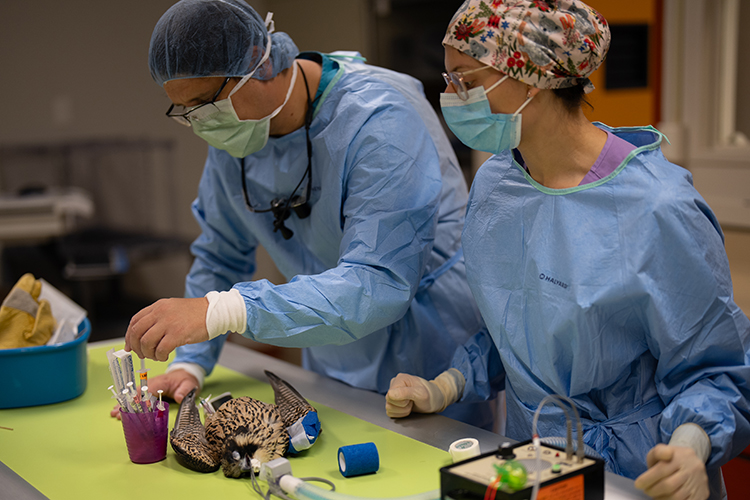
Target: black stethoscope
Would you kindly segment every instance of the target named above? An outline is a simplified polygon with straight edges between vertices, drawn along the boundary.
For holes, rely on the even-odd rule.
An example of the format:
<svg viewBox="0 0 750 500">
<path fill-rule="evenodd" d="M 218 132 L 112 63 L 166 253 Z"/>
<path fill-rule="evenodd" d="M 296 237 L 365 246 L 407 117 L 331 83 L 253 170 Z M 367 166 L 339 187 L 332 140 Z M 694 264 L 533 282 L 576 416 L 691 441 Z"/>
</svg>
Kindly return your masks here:
<svg viewBox="0 0 750 500">
<path fill-rule="evenodd" d="M 284 221 L 291 216 L 292 210 L 301 219 L 307 218 L 311 212 L 310 200 L 312 181 L 311 161 L 312 157 L 312 146 L 309 136 L 309 130 L 313 115 L 313 108 L 306 76 L 300 64 L 299 69 L 303 77 L 307 94 L 307 108 L 304 121 L 306 137 L 308 163 L 304 174 L 290 196 L 285 198 L 276 198 L 271 201 L 269 209 L 254 209 L 250 201 L 246 187 L 245 164 L 243 159 L 241 172 L 243 192 L 246 205 L 250 212 L 257 213 L 272 212 L 274 217 L 273 226 L 275 232 L 279 230 L 286 241 L 293 237 L 294 232 L 285 226 Z M 306 178 L 308 179 L 305 198 L 295 194 Z"/>
</svg>

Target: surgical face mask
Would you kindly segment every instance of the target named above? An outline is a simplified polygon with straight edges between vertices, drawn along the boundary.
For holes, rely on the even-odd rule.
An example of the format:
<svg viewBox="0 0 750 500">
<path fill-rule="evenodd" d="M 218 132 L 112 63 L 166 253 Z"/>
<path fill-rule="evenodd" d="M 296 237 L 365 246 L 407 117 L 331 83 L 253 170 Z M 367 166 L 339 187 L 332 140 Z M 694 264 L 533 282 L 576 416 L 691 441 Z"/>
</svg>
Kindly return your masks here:
<svg viewBox="0 0 750 500">
<path fill-rule="evenodd" d="M 467 100 L 463 100 L 455 93 L 441 93 L 440 98 L 441 109 L 445 120 L 449 127 L 464 144 L 473 149 L 496 154 L 518 147 L 521 137 L 521 117 L 520 113 L 533 98 L 530 95 L 514 114 L 492 113 L 489 102 L 486 95 L 509 77 L 507 75 L 486 90 L 480 87 L 469 90 Z"/>
<path fill-rule="evenodd" d="M 227 98 L 196 110 L 191 116 L 191 123 L 194 133 L 202 138 L 212 146 L 227 151 L 232 157 L 243 158 L 262 149 L 268 141 L 270 122 L 283 108 L 289 99 L 295 84 L 297 75 L 297 63 L 293 64 L 293 71 L 291 80 L 284 102 L 270 114 L 260 119 L 254 120 L 240 120 L 231 102 L 232 95 L 240 89 L 266 60 L 270 51 L 270 35 L 267 50 L 260 62 L 252 72 L 247 75 L 236 85 Z"/>
</svg>

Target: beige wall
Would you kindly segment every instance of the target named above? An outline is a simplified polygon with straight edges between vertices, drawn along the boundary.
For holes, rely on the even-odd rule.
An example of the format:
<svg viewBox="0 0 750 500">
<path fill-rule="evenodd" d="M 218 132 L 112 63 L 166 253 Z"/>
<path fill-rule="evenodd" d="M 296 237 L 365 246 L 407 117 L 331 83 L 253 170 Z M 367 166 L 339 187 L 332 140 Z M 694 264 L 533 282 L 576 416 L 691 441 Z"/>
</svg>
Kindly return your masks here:
<svg viewBox="0 0 750 500">
<path fill-rule="evenodd" d="M 159 17 L 173 3 L 168 0 L 141 0 L 124 2 L 75 0 L 65 1 L 43 0 L 34 2 L 14 1 L 0 3 L 0 93 L 3 97 L 3 118 L 0 122 L 0 144 L 45 144 L 113 138 L 147 138 L 174 139 L 178 144 L 176 162 L 180 174 L 174 179 L 173 194 L 181 206 L 177 229 L 184 234 L 194 234 L 197 229 L 189 212 L 189 201 L 194 197 L 206 150 L 205 144 L 186 129 L 175 125 L 163 116 L 170 102 L 163 91 L 150 78 L 147 62 L 148 47 L 152 29 Z"/>
<path fill-rule="evenodd" d="M 206 144 L 185 128 L 177 126 L 163 116 L 170 103 L 163 90 L 152 81 L 148 71 L 147 59 L 150 36 L 157 19 L 175 2 L 171 0 L 130 0 L 125 2 L 82 0 L 40 0 L 29 2 L 19 0 L 0 2 L 0 90 L 3 118 L 0 122 L 0 146 L 23 144 L 57 144 L 70 141 L 85 141 L 109 138 L 150 138 L 175 140 L 177 146 L 175 162 L 179 173 L 173 180 L 170 196 L 174 201 L 178 233 L 190 238 L 197 236 L 198 228 L 190 212 L 190 204 L 196 194 L 206 152 Z M 364 0 L 305 1 L 301 0 L 250 0 L 250 4 L 264 17 L 267 10 L 273 10 L 277 30 L 289 33 L 302 50 L 331 51 L 341 49 L 367 51 L 369 34 L 366 28 L 369 2 Z M 260 275 L 276 281 L 281 279 L 263 252 L 259 258 Z M 157 290 L 158 295 L 182 293 L 183 275 L 170 278 L 167 290 Z M 145 280 L 139 280 L 137 286 L 149 286 Z"/>
<path fill-rule="evenodd" d="M 265 7 L 274 12 L 276 23 L 276 30 L 287 32 L 293 39 L 301 51 L 310 51 L 331 52 L 337 50 L 356 50 L 369 58 L 373 57 L 371 48 L 370 0 L 268 0 Z M 266 11 L 259 11 L 263 17 Z"/>
<path fill-rule="evenodd" d="M 177 219 L 176 230 L 188 239 L 199 232 L 188 207 L 196 194 L 207 145 L 188 130 L 176 125 L 163 116 L 170 102 L 163 91 L 150 78 L 147 63 L 148 46 L 153 27 L 161 15 L 173 4 L 173 0 L 131 0 L 127 2 L 80 0 L 42 0 L 34 2 L 10 1 L 0 3 L 0 91 L 4 119 L 0 121 L 0 147 L 24 144 L 48 144 L 116 138 L 139 139 L 152 138 L 175 140 L 177 176 L 172 181 L 169 196 L 173 201 Z M 131 288 L 149 289 L 153 295 L 181 295 L 183 286 L 185 262 L 174 265 L 170 276 L 155 278 L 149 265 L 131 274 Z M 280 8 L 276 17 L 278 30 L 306 32 L 307 21 L 316 18 L 316 12 L 304 2 L 282 1 L 272 2 Z M 265 252 L 259 257 L 260 275 L 276 280 L 280 279 Z M 338 2 L 347 8 L 340 10 L 341 15 L 352 16 L 360 2 Z M 269 2 L 252 0 L 252 5 L 264 16 Z M 334 47 L 335 32 L 329 32 L 329 40 L 323 50 Z M 312 48 L 314 36 L 302 34 L 301 40 Z M 356 41 L 347 45 L 360 49 L 363 45 Z"/>
</svg>

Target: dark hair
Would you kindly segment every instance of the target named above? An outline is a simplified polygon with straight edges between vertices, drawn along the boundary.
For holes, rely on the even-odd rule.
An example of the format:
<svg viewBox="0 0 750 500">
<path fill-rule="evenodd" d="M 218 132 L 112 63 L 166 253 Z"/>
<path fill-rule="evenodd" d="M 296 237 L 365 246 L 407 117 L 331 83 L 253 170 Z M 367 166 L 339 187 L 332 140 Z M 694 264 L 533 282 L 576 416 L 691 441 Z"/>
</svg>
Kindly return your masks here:
<svg viewBox="0 0 750 500">
<path fill-rule="evenodd" d="M 593 106 L 585 99 L 584 87 L 581 83 L 572 87 L 553 89 L 554 95 L 563 101 L 563 103 L 567 110 L 571 112 L 575 111 L 584 104 L 588 105 L 593 110 Z"/>
</svg>

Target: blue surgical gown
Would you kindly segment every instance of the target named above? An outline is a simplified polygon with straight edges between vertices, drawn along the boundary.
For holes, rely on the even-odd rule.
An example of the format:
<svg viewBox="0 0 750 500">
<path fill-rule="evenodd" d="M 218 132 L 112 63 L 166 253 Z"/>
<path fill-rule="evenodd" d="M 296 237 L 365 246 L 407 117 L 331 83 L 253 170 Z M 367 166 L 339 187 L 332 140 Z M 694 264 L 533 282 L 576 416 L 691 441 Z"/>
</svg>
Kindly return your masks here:
<svg viewBox="0 0 750 500">
<path fill-rule="evenodd" d="M 421 84 L 412 77 L 341 58 L 325 61 L 337 69 L 318 100 L 310 130 L 312 146 L 312 212 L 304 220 L 292 215 L 284 224 L 295 233 L 289 241 L 273 230 L 272 213 L 250 213 L 245 204 L 241 183 L 242 161 L 245 165 L 248 197 L 255 208 L 267 208 L 273 198 L 290 196 L 308 166 L 304 128 L 280 137 L 271 137 L 263 149 L 241 160 L 210 147 L 193 212 L 203 232 L 191 246 L 195 259 L 186 281 L 186 296 L 199 297 L 212 290 L 238 289 L 247 306 L 247 337 L 271 345 L 303 348 L 303 367 L 360 388 L 386 393 L 392 377 L 403 371 L 432 379 L 448 367 L 455 349 L 481 328 L 482 320 L 466 280 L 460 242 L 468 194 L 464 177 L 435 112 L 424 97 Z M 177 348 L 176 362 L 195 362 L 210 374 L 226 338 L 223 334 L 209 342 Z M 277 286 L 265 280 L 252 281 L 257 246 L 262 244 L 288 282 Z M 484 427 L 492 426 L 492 413 L 488 403 L 475 403 L 448 410 L 447 415 Z"/>
<path fill-rule="evenodd" d="M 690 172 L 668 162 L 660 151 L 661 134 L 651 128 L 610 129 L 597 123 L 638 147 L 612 174 L 592 184 L 563 190 L 548 189 L 535 182 L 514 160 L 510 152 L 490 158 L 479 170 L 472 186 L 463 241 L 469 283 L 488 328 L 458 350 L 452 364 L 468 378 L 462 401 L 481 399 L 505 376 L 508 437 L 520 440 L 531 438 L 533 414 L 546 394 L 564 394 L 574 400 L 583 420 L 585 441 L 605 458 L 609 470 L 633 479 L 646 470 L 646 453 L 657 443 L 667 443 L 676 426 L 693 421 L 706 431 L 711 441 L 711 455 L 707 465 L 716 492 L 719 467 L 750 444 L 750 322 L 733 301 L 732 284 L 720 226 L 710 208 L 693 187 Z M 545 405 L 539 423 L 539 436 L 565 436 L 564 416 L 556 406 Z"/>
</svg>

